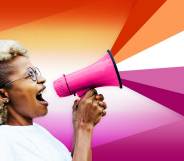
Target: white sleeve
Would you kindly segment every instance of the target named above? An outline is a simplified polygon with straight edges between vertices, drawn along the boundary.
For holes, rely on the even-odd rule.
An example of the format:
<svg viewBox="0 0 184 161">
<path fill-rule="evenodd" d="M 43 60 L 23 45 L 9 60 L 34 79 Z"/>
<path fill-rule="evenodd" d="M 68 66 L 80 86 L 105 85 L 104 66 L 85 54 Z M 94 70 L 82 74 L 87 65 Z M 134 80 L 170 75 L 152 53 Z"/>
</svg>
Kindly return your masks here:
<svg viewBox="0 0 184 161">
<path fill-rule="evenodd" d="M 65 161 L 72 161 L 71 151 L 70 153 L 69 150 L 66 156 L 65 154 L 65 159 L 66 157 Z"/>
<path fill-rule="evenodd" d="M 58 140 L 57 139 L 58 145 L 58 151 L 60 151 L 61 156 L 64 155 L 64 157 L 61 157 L 65 160 L 63 161 L 72 161 L 72 158 L 71 153 L 68 149 L 63 143 Z"/>
</svg>

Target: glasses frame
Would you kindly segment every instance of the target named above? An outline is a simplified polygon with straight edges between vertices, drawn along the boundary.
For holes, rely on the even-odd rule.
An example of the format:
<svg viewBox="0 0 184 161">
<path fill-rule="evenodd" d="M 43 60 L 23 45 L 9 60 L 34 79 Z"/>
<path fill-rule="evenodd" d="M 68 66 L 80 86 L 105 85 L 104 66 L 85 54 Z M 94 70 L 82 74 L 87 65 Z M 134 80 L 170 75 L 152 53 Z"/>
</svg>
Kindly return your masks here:
<svg viewBox="0 0 184 161">
<path fill-rule="evenodd" d="M 20 80 L 29 78 L 30 77 L 31 78 L 33 82 L 38 82 L 38 76 L 42 75 L 41 74 L 40 70 L 38 69 L 40 68 L 34 67 L 28 67 L 27 69 L 26 76 L 13 80 L 6 83 L 1 86 L 4 87 L 8 87 L 15 82 Z M 30 72 L 31 71 L 35 74 L 30 74 Z"/>
</svg>

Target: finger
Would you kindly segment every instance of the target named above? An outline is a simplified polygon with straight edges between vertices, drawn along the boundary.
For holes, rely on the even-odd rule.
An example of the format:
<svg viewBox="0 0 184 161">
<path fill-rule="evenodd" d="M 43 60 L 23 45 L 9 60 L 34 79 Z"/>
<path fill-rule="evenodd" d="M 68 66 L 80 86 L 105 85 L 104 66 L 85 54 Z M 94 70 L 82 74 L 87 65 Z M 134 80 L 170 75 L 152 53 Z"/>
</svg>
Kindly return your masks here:
<svg viewBox="0 0 184 161">
<path fill-rule="evenodd" d="M 87 92 L 86 93 L 83 97 L 83 99 L 86 99 L 93 96 L 94 95 L 98 94 L 97 93 L 96 89 L 92 89 Z"/>
<path fill-rule="evenodd" d="M 99 116 L 101 117 L 97 117 L 99 118 L 94 122 L 94 126 L 100 122 L 102 116 Z"/>
<path fill-rule="evenodd" d="M 103 107 L 105 110 L 107 107 L 107 106 L 105 102 L 100 101 L 98 102 L 99 106 Z"/>
<path fill-rule="evenodd" d="M 92 106 L 93 110 L 95 110 L 98 114 L 99 107 L 98 103 L 95 98 L 94 96 L 92 99 Z"/>
<path fill-rule="evenodd" d="M 104 100 L 104 96 L 101 94 L 97 94 L 96 97 L 97 100 L 102 101 Z"/>
<path fill-rule="evenodd" d="M 77 110 L 79 101 L 80 101 L 78 98 L 76 101 L 75 99 L 72 109 L 73 107 L 73 111 Z"/>
<path fill-rule="evenodd" d="M 98 124 L 100 122 L 101 118 L 105 116 L 106 115 L 106 111 L 102 111 L 102 113 L 101 114 L 95 122 L 94 125 Z"/>
<path fill-rule="evenodd" d="M 91 99 L 92 101 L 92 103 L 97 102 L 96 97 L 97 94 L 96 93 L 95 91 L 94 95 L 93 95 L 87 99 Z M 98 102 L 97 105 L 98 107 Z M 96 89 L 95 88 L 95 90 L 96 90 Z"/>
<path fill-rule="evenodd" d="M 106 111 L 103 111 L 102 113 L 102 117 L 106 115 Z"/>
<path fill-rule="evenodd" d="M 98 106 L 98 115 L 102 115 L 104 109 L 102 107 Z"/>
</svg>

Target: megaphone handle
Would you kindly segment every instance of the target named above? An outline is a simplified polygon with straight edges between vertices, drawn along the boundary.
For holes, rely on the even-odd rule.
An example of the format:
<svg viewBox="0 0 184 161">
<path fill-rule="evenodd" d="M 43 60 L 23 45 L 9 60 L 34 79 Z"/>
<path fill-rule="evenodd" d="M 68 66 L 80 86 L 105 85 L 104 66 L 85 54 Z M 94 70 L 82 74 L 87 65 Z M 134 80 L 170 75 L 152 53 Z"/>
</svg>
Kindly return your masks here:
<svg viewBox="0 0 184 161">
<path fill-rule="evenodd" d="M 90 88 L 86 88 L 88 89 L 81 90 L 77 92 L 77 95 L 80 97 L 84 96 L 86 92 L 90 90 Z"/>
</svg>

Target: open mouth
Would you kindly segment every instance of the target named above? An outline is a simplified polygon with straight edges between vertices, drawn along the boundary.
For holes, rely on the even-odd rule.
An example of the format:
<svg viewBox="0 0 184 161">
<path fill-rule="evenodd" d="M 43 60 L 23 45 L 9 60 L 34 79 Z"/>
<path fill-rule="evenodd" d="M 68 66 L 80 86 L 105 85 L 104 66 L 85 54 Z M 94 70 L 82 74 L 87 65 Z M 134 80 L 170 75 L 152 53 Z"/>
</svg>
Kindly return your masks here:
<svg viewBox="0 0 184 161">
<path fill-rule="evenodd" d="M 42 95 L 44 90 L 45 90 L 46 87 L 45 86 L 36 94 L 36 98 L 41 104 L 48 105 L 48 102 L 47 101 L 43 99 Z"/>
</svg>

